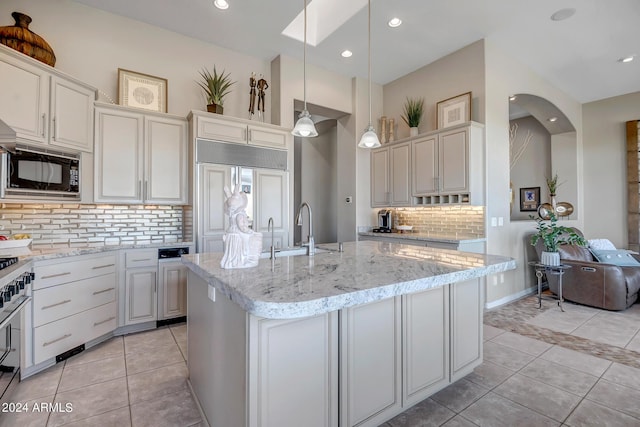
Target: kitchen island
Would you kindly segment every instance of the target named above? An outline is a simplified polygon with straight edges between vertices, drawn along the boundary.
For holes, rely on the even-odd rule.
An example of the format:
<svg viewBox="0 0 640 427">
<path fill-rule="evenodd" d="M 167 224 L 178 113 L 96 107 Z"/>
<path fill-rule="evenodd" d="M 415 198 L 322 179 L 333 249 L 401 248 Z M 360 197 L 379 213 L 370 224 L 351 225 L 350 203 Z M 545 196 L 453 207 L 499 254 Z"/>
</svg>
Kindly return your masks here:
<svg viewBox="0 0 640 427">
<path fill-rule="evenodd" d="M 515 268 L 515 260 L 505 257 L 376 242 L 344 243 L 344 252 L 337 252 L 337 244 L 320 246 L 326 250 L 313 256 L 279 256 L 276 260 L 262 259 L 256 268 L 225 270 L 219 267 L 222 253 L 207 253 L 184 256 L 183 261 L 190 269 L 188 281 L 188 357 L 190 384 L 210 426 L 377 426 L 472 371 L 482 360 L 482 322 L 483 290 L 481 277 Z"/>
</svg>

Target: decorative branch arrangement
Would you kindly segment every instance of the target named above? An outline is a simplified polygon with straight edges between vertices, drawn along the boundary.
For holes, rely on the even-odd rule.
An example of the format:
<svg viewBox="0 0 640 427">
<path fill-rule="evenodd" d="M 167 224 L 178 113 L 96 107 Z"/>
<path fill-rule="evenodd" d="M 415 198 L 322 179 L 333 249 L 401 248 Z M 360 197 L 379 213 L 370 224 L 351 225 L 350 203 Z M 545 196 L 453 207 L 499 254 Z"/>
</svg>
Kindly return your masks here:
<svg viewBox="0 0 640 427">
<path fill-rule="evenodd" d="M 528 130 L 523 142 L 521 146 L 517 148 L 514 153 L 514 146 L 517 136 L 518 125 L 516 122 L 509 130 L 509 142 L 510 164 L 510 170 L 513 168 L 524 153 L 533 136 L 532 131 Z"/>
</svg>

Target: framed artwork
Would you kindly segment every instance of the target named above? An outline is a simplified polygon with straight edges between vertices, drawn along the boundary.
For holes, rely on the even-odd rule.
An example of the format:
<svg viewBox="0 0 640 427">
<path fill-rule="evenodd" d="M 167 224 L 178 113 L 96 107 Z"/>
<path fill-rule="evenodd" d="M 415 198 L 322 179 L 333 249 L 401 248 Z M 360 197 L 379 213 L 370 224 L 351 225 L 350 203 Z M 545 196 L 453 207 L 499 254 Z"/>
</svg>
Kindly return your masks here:
<svg viewBox="0 0 640 427">
<path fill-rule="evenodd" d="M 439 102 L 437 103 L 436 116 L 437 129 L 442 129 L 451 126 L 464 123 L 471 120 L 471 108 L 472 92 L 468 92 Z"/>
<path fill-rule="evenodd" d="M 167 112 L 167 79 L 123 69 L 118 68 L 118 104 L 125 106 L 138 108 L 160 112 Z"/>
<path fill-rule="evenodd" d="M 540 187 L 530 187 L 526 188 L 520 188 L 520 211 L 537 211 L 540 204 Z"/>
</svg>

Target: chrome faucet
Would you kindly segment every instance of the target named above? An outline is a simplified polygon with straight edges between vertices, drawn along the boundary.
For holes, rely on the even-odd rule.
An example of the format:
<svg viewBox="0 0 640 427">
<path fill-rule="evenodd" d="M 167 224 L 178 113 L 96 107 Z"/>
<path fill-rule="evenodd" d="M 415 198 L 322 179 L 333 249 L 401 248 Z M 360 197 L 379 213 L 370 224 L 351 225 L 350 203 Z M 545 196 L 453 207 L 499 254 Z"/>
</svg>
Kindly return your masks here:
<svg viewBox="0 0 640 427">
<path fill-rule="evenodd" d="M 269 232 L 269 228 L 271 231 L 271 238 L 270 255 L 270 259 L 273 260 L 275 259 L 275 252 L 276 254 L 274 243 L 274 221 L 272 217 L 269 217 L 268 222 L 267 232 Z"/>
<path fill-rule="evenodd" d="M 307 248 L 308 246 L 307 255 L 312 257 L 315 253 L 315 244 L 313 234 L 313 219 L 312 210 L 310 206 L 307 202 L 303 202 L 298 209 L 298 213 L 296 219 L 296 225 L 301 227 L 303 223 L 302 220 L 302 209 L 306 206 L 309 213 L 309 225 L 308 223 L 309 230 Z"/>
</svg>

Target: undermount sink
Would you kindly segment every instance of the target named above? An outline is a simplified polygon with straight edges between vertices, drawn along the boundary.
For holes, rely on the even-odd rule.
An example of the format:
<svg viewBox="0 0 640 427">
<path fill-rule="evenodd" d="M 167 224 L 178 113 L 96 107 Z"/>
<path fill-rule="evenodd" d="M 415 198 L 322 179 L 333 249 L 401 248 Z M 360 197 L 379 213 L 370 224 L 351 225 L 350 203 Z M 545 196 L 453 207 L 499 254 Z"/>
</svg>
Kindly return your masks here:
<svg viewBox="0 0 640 427">
<path fill-rule="evenodd" d="M 277 249 L 275 254 L 276 258 L 283 257 L 294 256 L 307 255 L 307 246 L 295 246 L 293 247 L 289 247 L 281 249 Z M 315 253 L 317 254 L 330 252 L 330 250 L 318 248 L 316 245 L 315 249 Z M 266 251 L 262 252 L 260 258 L 262 259 L 270 257 L 270 251 Z"/>
</svg>

